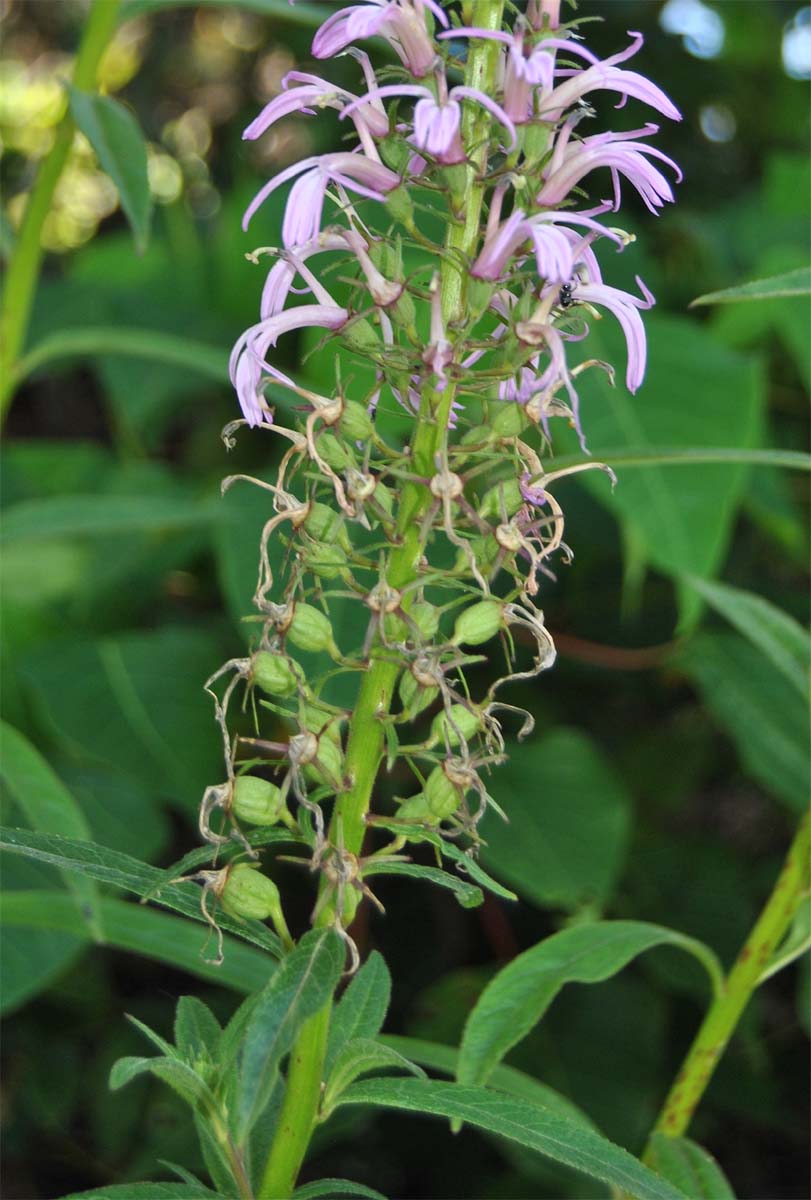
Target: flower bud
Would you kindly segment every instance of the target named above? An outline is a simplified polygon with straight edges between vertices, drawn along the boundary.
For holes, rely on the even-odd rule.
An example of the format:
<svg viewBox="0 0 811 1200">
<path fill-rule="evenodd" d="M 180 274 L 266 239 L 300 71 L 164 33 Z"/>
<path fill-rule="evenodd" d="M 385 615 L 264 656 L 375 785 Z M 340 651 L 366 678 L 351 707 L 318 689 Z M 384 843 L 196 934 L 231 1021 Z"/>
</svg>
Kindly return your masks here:
<svg viewBox="0 0 811 1200">
<path fill-rule="evenodd" d="M 482 729 L 482 720 L 479 713 L 461 704 L 453 704 L 448 712 L 438 713 L 432 723 L 429 745 L 441 742 L 453 746 L 458 744 L 461 736 L 466 742 Z"/>
<path fill-rule="evenodd" d="M 367 441 L 372 437 L 374 426 L 371 418 L 366 408 L 356 401 L 349 400 L 344 402 L 344 410 L 340 420 L 341 432 L 354 441 Z"/>
<path fill-rule="evenodd" d="M 529 423 L 523 408 L 517 402 L 507 402 L 499 405 L 491 423 L 494 432 L 501 437 L 519 436 L 527 427 Z"/>
<path fill-rule="evenodd" d="M 295 602 L 292 619 L 286 631 L 287 638 L 299 649 L 317 653 L 325 651 L 331 654 L 337 654 L 331 623 L 325 613 L 311 605 L 301 602 Z"/>
<path fill-rule="evenodd" d="M 425 796 L 430 811 L 434 817 L 440 820 L 447 818 L 459 808 L 462 797 L 459 788 L 450 780 L 441 766 L 436 766 L 428 777 L 425 784 Z"/>
<path fill-rule="evenodd" d="M 414 212 L 413 203 L 406 187 L 401 185 L 387 194 L 385 201 L 385 207 L 393 218 L 407 229 L 412 228 L 414 224 Z M 404 147 L 400 151 L 401 157 L 408 158 L 411 151 Z M 399 166 L 393 169 L 400 170 Z"/>
<path fill-rule="evenodd" d="M 223 909 L 232 916 L 263 921 L 275 916 L 280 910 L 280 898 L 278 889 L 275 883 L 255 866 L 247 863 L 237 863 L 229 869 L 227 879 L 219 897 Z"/>
<path fill-rule="evenodd" d="M 280 788 L 270 782 L 255 776 L 243 775 L 234 780 L 231 805 L 231 811 L 237 819 L 254 825 L 269 826 L 278 823 L 284 805 Z"/>
<path fill-rule="evenodd" d="M 253 657 L 251 669 L 251 680 L 270 696 L 286 697 L 294 693 L 298 686 L 298 679 L 289 659 L 281 654 L 261 650 Z"/>
<path fill-rule="evenodd" d="M 479 645 L 488 641 L 497 634 L 503 626 L 502 608 L 500 602 L 493 600 L 482 600 L 462 612 L 455 621 L 453 641 L 456 644 Z"/>
</svg>

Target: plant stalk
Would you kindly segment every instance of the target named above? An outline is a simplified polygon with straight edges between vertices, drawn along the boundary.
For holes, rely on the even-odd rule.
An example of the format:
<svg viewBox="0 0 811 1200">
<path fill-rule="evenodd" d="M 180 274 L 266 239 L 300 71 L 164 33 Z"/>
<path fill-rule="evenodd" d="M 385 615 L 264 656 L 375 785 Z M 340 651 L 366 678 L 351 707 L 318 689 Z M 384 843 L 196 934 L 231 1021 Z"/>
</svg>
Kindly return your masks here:
<svg viewBox="0 0 811 1200">
<path fill-rule="evenodd" d="M 764 968 L 784 937 L 801 902 L 811 885 L 811 820 L 807 814 L 800 824 L 774 888 L 727 978 L 723 989 L 711 1006 L 701 1026 L 665 1101 L 653 1131 L 674 1138 L 684 1133 L 746 1006 L 762 975 Z M 652 1165 L 652 1147 L 649 1141 L 642 1160 Z"/>
<path fill-rule="evenodd" d="M 349 787 L 337 797 L 330 827 L 330 841 L 352 855 L 360 855 L 366 830 L 365 821 L 384 748 L 384 723 L 402 666 L 377 652 L 364 675 L 349 728 L 345 766 Z M 282 1111 L 259 1194 L 259 1200 L 287 1200 L 291 1195 L 317 1119 L 331 1003 L 304 1024 L 291 1056 L 291 1063 Z M 449 225 L 440 277 L 443 314 L 449 325 L 463 317 L 466 277 L 462 263 L 475 252 L 479 236 L 490 117 L 466 103 L 463 119 L 464 144 L 471 148 L 465 218 Z M 423 547 L 419 528 L 433 498 L 424 483 L 409 482 L 404 486 L 398 518 L 399 544 L 390 553 L 386 577 L 389 586 L 401 589 L 416 580 Z M 429 478 L 434 472 L 434 458 L 444 442 L 455 390 L 450 383 L 441 394 L 430 387 L 424 392 L 412 447 L 415 472 Z M 464 82 L 493 94 L 499 46 L 489 40 L 471 44 Z M 473 23 L 489 29 L 500 29 L 505 0 L 471 0 Z M 350 925 L 360 894 L 349 888 L 341 916 L 344 926 Z M 335 900 L 323 907 L 318 924 L 330 924 L 335 918 Z"/>
<path fill-rule="evenodd" d="M 14 369 L 25 341 L 43 256 L 41 238 L 42 228 L 50 209 L 55 190 L 70 153 L 75 127 L 69 107 L 60 122 L 51 148 L 40 164 L 26 207 L 18 237 L 10 258 L 0 310 L 0 421 L 4 416 L 12 398 L 14 387 Z M 73 85 L 82 90 L 95 89 L 99 64 L 117 25 L 120 0 L 92 0 L 78 51 L 73 74 Z"/>
</svg>

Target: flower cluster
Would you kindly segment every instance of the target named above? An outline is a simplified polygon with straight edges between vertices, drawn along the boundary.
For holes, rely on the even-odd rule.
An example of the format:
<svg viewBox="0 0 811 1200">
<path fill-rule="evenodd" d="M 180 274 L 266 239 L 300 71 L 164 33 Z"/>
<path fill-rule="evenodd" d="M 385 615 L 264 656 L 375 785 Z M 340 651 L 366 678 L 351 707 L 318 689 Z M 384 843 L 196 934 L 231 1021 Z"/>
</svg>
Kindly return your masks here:
<svg viewBox="0 0 811 1200">
<path fill-rule="evenodd" d="M 597 92 L 634 100 L 672 120 L 680 115 L 658 86 L 623 65 L 643 44 L 634 32 L 626 49 L 600 62 L 584 45 L 575 22 L 561 22 L 560 0 L 529 0 L 524 14 L 502 29 L 500 0 L 462 4 L 464 26 L 436 0 L 365 0 L 329 14 L 311 44 L 316 60 L 349 54 L 358 66 L 359 85 L 351 92 L 311 72 L 290 71 L 276 96 L 244 132 L 254 140 L 281 119 L 330 107 L 355 138 L 350 148 L 305 158 L 265 183 L 245 213 L 246 229 L 273 191 L 292 180 L 278 247 L 255 251 L 254 262 L 272 257 L 257 322 L 234 345 L 230 370 L 245 422 L 282 438 L 285 448 L 275 481 L 252 480 L 270 494 L 272 508 L 263 533 L 255 601 L 262 632 L 253 655 L 227 663 L 209 682 L 224 738 L 228 780 L 205 794 L 201 824 L 204 836 L 217 843 L 245 823 L 289 822 L 311 846 L 312 862 L 336 890 L 339 928 L 347 884 L 366 895 L 376 856 L 361 860 L 358 836 L 343 832 L 341 798 L 351 794 L 365 821 L 396 835 L 380 855 L 427 836 L 442 848 L 451 837 L 475 851 L 478 821 L 490 804 L 487 770 L 505 756 L 500 687 L 551 665 L 555 651 L 535 598 L 555 556 L 568 554 L 554 483 L 563 473 L 549 465 L 550 421 L 563 416 L 582 436 L 576 382 L 582 370 L 611 367 L 578 354 L 590 321 L 606 310 L 620 323 L 627 346 L 626 385 L 635 392 L 645 375 L 646 341 L 640 312 L 654 303 L 641 279 L 637 296 L 605 283 L 597 254 L 603 242 L 620 252 L 634 239 L 605 220 L 619 209 L 623 186 L 633 188 L 653 213 L 674 197 L 663 166 L 679 179 L 678 167 L 650 143 L 656 124 L 625 132 L 587 133 Z M 275 351 L 281 335 L 313 329 L 350 363 L 364 363 L 366 384 L 350 397 L 338 374 L 330 396 L 279 369 Z M 267 695 L 261 704 L 289 726 L 287 741 L 231 737 L 228 702 L 238 683 Z M 406 767 L 418 790 L 388 810 L 371 812 L 360 781 L 363 754 L 373 757 L 372 781 L 385 746 L 390 768 Z M 472 698 L 465 673 L 494 637 L 501 637 L 507 670 L 478 701 Z M 339 645 L 330 616 L 339 595 L 366 613 L 357 645 Z M 359 696 L 351 705 L 335 703 L 335 679 L 357 671 Z M 379 76 L 361 44 L 382 38 L 393 52 Z M 247 773 L 259 754 L 279 763 L 280 784 Z M 402 733 L 433 706 L 429 733 L 405 746 Z M 400 407 L 412 417 L 412 434 L 403 445 L 388 414 Z M 288 568 L 277 584 L 271 565 L 276 542 L 288 546 Z M 534 663 L 519 671 L 516 643 L 535 645 Z M 212 814 L 221 808 L 231 824 L 228 835 L 211 831 Z M 324 670 L 303 667 L 299 652 L 322 655 Z M 257 785 L 268 800 L 265 808 L 239 796 Z M 604 167 L 611 173 L 611 195 L 603 199 Z M 367 675 L 379 686 L 371 708 Z M 323 806 L 336 800 L 330 827 Z M 230 678 L 221 696 L 214 684 Z"/>
</svg>

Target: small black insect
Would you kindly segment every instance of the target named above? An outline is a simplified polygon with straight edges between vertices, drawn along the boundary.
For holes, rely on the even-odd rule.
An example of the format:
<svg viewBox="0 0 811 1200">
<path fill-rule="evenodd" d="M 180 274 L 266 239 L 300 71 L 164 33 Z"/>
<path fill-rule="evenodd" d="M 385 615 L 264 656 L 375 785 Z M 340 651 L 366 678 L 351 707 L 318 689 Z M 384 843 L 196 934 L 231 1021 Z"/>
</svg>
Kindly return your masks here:
<svg viewBox="0 0 811 1200">
<path fill-rule="evenodd" d="M 576 303 L 573 293 L 578 281 L 574 280 L 565 283 L 561 285 L 559 293 L 559 304 L 561 308 L 566 309 Z"/>
</svg>

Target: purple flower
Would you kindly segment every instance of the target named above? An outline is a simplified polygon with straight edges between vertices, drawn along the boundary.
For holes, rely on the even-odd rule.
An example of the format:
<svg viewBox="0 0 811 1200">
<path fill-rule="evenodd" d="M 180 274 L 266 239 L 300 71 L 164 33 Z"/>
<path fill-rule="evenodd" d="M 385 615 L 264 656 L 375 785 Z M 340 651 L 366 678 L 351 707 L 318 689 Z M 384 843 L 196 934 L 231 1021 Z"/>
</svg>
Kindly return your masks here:
<svg viewBox="0 0 811 1200">
<path fill-rule="evenodd" d="M 660 159 L 672 168 L 676 174 L 677 181 L 681 181 L 681 172 L 673 160 L 655 148 L 630 139 L 649 136 L 658 131 L 658 126 L 650 124 L 643 129 L 625 133 L 608 133 L 596 135 L 572 143 L 569 139 L 574 121 L 570 117 L 558 136 L 552 157 L 544 173 L 544 183 L 536 198 L 538 205 L 556 206 L 564 200 L 586 174 L 599 167 L 608 167 L 611 171 L 614 187 L 614 211 L 618 210 L 620 203 L 619 175 L 624 176 L 637 190 L 648 208 L 654 213 L 666 202 L 672 202 L 674 198 L 670 185 L 662 173 L 647 160 L 646 155 Z"/>
<path fill-rule="evenodd" d="M 585 70 L 558 69 L 555 74 L 559 76 L 569 76 L 565 83 L 560 84 L 543 97 L 539 107 L 539 115 L 548 120 L 555 119 L 561 112 L 575 104 L 585 95 L 597 89 L 611 90 L 619 93 L 622 98 L 618 107 L 622 107 L 629 96 L 639 100 L 674 120 L 681 120 L 681 114 L 661 89 L 639 73 L 618 69 L 616 64 L 636 54 L 645 40 L 640 33 L 628 32 L 633 40 L 631 46 L 601 62 L 597 62 Z"/>
<path fill-rule="evenodd" d="M 295 112 L 312 113 L 314 109 L 329 107 L 341 109 L 358 100 L 354 94 L 314 75 L 293 71 L 284 76 L 281 93 L 271 100 L 243 132 L 243 139 L 254 140 L 259 137 L 278 120 Z M 373 102 L 354 106 L 353 119 L 359 136 L 364 140 L 370 136 L 385 137 L 389 128 L 387 116 L 382 106 Z"/>
<path fill-rule="evenodd" d="M 342 9 L 328 17 L 314 37 L 311 50 L 316 58 L 328 58 L 337 55 L 353 42 L 373 36 L 382 36 L 388 41 L 412 75 L 420 79 L 431 71 L 436 61 L 435 45 L 426 28 L 424 8 L 428 8 L 443 26 L 448 26 L 448 20 L 437 0 L 367 0 L 367 3 L 355 5 Z"/>
<path fill-rule="evenodd" d="M 279 173 L 262 188 L 246 210 L 243 220 L 243 229 L 247 229 L 248 224 L 259 207 L 276 188 L 298 175 L 287 202 L 282 230 L 284 246 L 291 247 L 311 242 L 320 230 L 326 190 L 330 183 L 340 184 L 360 195 L 381 201 L 402 182 L 399 176 L 379 161 L 359 153 L 337 152 L 304 159 Z"/>
<path fill-rule="evenodd" d="M 303 306 L 275 316 L 251 327 L 240 336 L 232 351 L 229 364 L 230 377 L 236 391 L 243 414 L 249 425 L 254 426 L 265 422 L 272 423 L 272 415 L 264 400 L 263 391 L 265 375 L 291 387 L 296 387 L 288 377 L 265 361 L 268 349 L 275 345 L 280 335 L 295 329 L 314 326 L 335 330 L 339 329 L 350 319 L 347 310 L 333 304 L 316 304 Z"/>
<path fill-rule="evenodd" d="M 527 218 L 523 210 L 517 208 L 500 227 L 488 234 L 481 251 L 471 268 L 471 273 L 474 277 L 495 282 L 502 278 L 515 252 L 529 239 L 533 243 L 539 276 L 549 282 L 565 283 L 572 278 L 578 259 L 578 251 L 583 245 L 583 237 L 572 238 L 572 230 L 556 227 L 560 225 L 581 226 L 593 232 L 595 236 L 607 236 L 622 248 L 623 240 L 617 233 L 600 225 L 591 215 L 566 212 L 545 212 Z M 605 211 L 607 204 L 595 211 Z"/>
<path fill-rule="evenodd" d="M 628 358 L 625 384 L 632 393 L 636 392 L 644 377 L 646 364 L 646 339 L 644 325 L 639 315 L 638 309 L 650 309 L 655 303 L 655 298 L 637 275 L 636 282 L 643 295 L 642 300 L 624 291 L 602 284 L 592 283 L 578 284 L 575 293 L 575 299 L 603 306 L 613 313 L 621 326 L 626 340 Z"/>
</svg>

